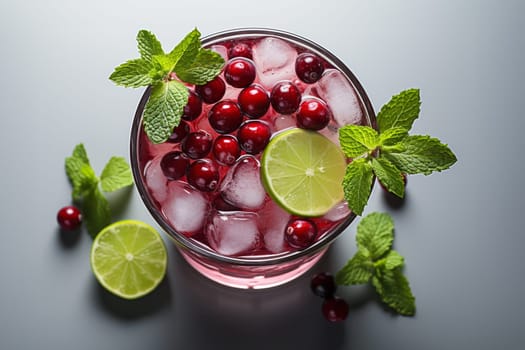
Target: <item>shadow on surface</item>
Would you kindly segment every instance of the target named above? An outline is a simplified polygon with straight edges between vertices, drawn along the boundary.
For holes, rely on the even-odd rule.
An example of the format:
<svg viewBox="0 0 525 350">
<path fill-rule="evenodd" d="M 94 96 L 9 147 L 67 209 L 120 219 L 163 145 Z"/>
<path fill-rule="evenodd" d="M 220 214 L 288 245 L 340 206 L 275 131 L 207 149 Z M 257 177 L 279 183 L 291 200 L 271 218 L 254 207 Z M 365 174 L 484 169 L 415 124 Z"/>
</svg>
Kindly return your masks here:
<svg viewBox="0 0 525 350">
<path fill-rule="evenodd" d="M 172 315 L 173 319 L 166 331 L 166 341 L 172 344 L 172 348 L 191 349 L 293 349 L 339 349 L 344 343 L 344 323 L 330 323 L 323 318 L 321 311 L 322 300 L 310 291 L 310 278 L 318 269 L 312 270 L 297 279 L 282 286 L 261 290 L 241 290 L 223 286 L 213 282 L 202 276 L 187 264 L 180 255 L 174 251 L 174 272 L 177 277 L 174 286 L 176 296 L 175 311 Z M 182 333 L 188 336 L 181 337 Z"/>
<path fill-rule="evenodd" d="M 131 198 L 133 193 L 133 186 L 129 186 L 124 188 L 123 188 L 111 193 L 104 193 L 107 197 L 111 207 L 112 215 L 115 220 L 119 220 L 122 219 L 122 215 L 126 212 L 128 207 L 131 202 Z"/>
<path fill-rule="evenodd" d="M 59 228 L 56 228 L 56 235 L 58 238 L 60 245 L 64 248 L 69 249 L 76 245 L 80 238 L 83 231 L 83 230 L 79 228 L 79 229 L 71 231 L 67 231 Z"/>
<path fill-rule="evenodd" d="M 383 191 L 383 197 L 384 201 L 390 209 L 395 210 L 399 210 L 403 209 L 408 201 L 408 196 L 409 198 L 408 192 L 405 192 L 405 194 L 403 198 L 401 198 L 389 192 L 385 191 Z"/>
<path fill-rule="evenodd" d="M 169 307 L 172 296 L 170 288 L 169 278 L 167 275 L 156 289 L 146 296 L 133 300 L 126 300 L 112 294 L 106 290 L 100 285 L 96 279 L 93 279 L 93 298 L 97 306 L 104 311 L 122 320 L 133 320 L 154 314 L 164 308 Z"/>
</svg>

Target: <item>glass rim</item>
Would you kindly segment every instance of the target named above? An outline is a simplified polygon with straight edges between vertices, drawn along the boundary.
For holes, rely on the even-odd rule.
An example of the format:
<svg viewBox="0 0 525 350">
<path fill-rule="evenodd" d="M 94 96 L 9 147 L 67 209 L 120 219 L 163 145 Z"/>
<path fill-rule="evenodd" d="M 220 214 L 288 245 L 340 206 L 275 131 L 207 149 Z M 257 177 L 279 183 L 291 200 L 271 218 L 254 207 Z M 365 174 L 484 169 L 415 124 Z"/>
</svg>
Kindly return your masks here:
<svg viewBox="0 0 525 350">
<path fill-rule="evenodd" d="M 130 145 L 131 167 L 136 186 L 140 196 L 146 207 L 154 219 L 175 243 L 181 248 L 215 261 L 234 265 L 253 266 L 267 266 L 287 262 L 316 253 L 329 246 L 352 222 L 356 216 L 353 212 L 342 222 L 323 234 L 321 238 L 306 248 L 290 252 L 286 252 L 268 255 L 234 257 L 223 255 L 201 245 L 190 238 L 177 232 L 162 215 L 149 195 L 143 179 L 143 175 L 139 168 L 138 142 L 142 121 L 143 111 L 152 89 L 148 86 L 140 100 L 135 113 L 130 134 Z M 336 68 L 344 73 L 354 88 L 363 106 L 369 126 L 376 127 L 376 119 L 374 110 L 366 93 L 354 74 L 344 63 L 329 51 L 315 42 L 295 34 L 281 30 L 266 28 L 247 27 L 221 31 L 205 36 L 201 40 L 203 46 L 208 46 L 228 38 L 232 39 L 268 36 L 273 36 L 286 39 L 319 54 Z"/>
</svg>

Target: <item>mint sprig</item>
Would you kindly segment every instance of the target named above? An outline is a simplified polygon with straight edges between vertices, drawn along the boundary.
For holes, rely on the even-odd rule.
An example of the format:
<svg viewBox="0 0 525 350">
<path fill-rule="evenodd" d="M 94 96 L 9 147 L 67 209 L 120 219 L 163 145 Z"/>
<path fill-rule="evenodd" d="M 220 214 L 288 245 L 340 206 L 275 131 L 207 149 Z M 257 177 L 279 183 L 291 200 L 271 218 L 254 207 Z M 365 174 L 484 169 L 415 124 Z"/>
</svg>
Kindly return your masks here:
<svg viewBox="0 0 525 350">
<path fill-rule="evenodd" d="M 404 189 L 403 174 L 421 174 L 428 175 L 436 171 L 441 171 L 449 168 L 458 160 L 447 145 L 433 137 L 408 134 L 414 122 L 419 116 L 421 102 L 418 89 L 408 89 L 395 96 L 386 104 L 382 107 L 377 116 L 378 131 L 369 126 L 353 125 L 348 125 L 339 129 L 339 138 L 342 149 L 346 156 L 353 159 L 348 166 L 343 182 L 345 197 L 349 207 L 354 213 L 361 215 L 369 199 L 374 175 L 384 186 L 388 191 L 400 197 L 404 197 Z"/>
<path fill-rule="evenodd" d="M 368 215 L 361 220 L 357 228 L 356 239 L 358 249 L 354 256 L 336 274 L 336 283 L 340 285 L 355 285 L 371 283 L 383 302 L 400 314 L 410 316 L 415 315 L 415 298 L 411 291 L 409 283 L 402 271 L 404 264 L 404 258 L 396 251 L 392 249 L 394 225 L 392 218 L 388 214 L 375 212 Z"/>
<path fill-rule="evenodd" d="M 141 30 L 137 35 L 138 50 L 140 54 L 140 58 L 130 60 L 118 66 L 109 77 L 115 84 L 127 87 L 135 88 L 145 86 L 151 86 L 151 94 L 146 104 L 143 117 L 144 129 L 150 140 L 154 143 L 161 143 L 167 140 L 173 130 L 180 122 L 184 107 L 187 103 L 189 94 L 186 84 L 202 85 L 207 83 L 220 74 L 225 63 L 223 58 L 216 52 L 201 47 L 200 32 L 195 28 L 189 33 L 169 53 L 165 53 L 161 44 L 154 34 L 146 30 Z"/>
<path fill-rule="evenodd" d="M 74 200 L 80 203 L 87 229 L 91 236 L 95 237 L 100 230 L 111 223 L 111 212 L 109 203 L 102 192 L 112 192 L 132 184 L 133 180 L 130 167 L 124 158 L 120 157 L 112 157 L 105 166 L 100 176 L 96 176 L 95 172 L 91 166 L 84 146 L 82 143 L 75 146 L 71 156 L 65 159 L 65 165 L 66 173 L 72 185 L 72 195 Z"/>
</svg>

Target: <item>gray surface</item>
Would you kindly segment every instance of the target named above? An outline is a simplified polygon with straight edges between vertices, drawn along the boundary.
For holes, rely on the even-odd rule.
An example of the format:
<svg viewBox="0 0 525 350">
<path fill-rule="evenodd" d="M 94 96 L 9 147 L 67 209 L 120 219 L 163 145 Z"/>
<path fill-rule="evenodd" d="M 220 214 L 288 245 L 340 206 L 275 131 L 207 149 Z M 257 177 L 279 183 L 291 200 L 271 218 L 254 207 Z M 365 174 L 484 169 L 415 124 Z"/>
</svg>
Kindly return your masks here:
<svg viewBox="0 0 525 350">
<path fill-rule="evenodd" d="M 2 171 L 0 266 L 0 349 L 9 349 L 365 349 L 523 349 L 525 341 L 523 253 L 525 234 L 521 228 L 523 213 L 522 158 L 524 115 L 524 1 L 423 1 L 419 0 L 351 1 L 284 1 L 64 1 L 24 1 L 4 0 L 0 3 L 2 136 L 0 140 Z M 107 78 L 115 65 L 136 55 L 134 36 L 143 27 L 155 32 L 167 48 L 196 25 L 205 34 L 237 26 L 266 26 L 288 30 L 307 37 L 334 51 L 356 73 L 377 109 L 393 94 L 409 87 L 421 87 L 423 103 L 421 119 L 415 122 L 415 133 L 428 133 L 450 144 L 460 160 L 451 170 L 428 177 L 416 176 L 409 179 L 408 197 L 402 209 L 389 207 L 377 187 L 365 212 L 388 211 L 394 215 L 396 227 L 395 248 L 406 256 L 406 271 L 417 299 L 417 315 L 413 318 L 398 317 L 383 309 L 364 288 L 346 288 L 339 292 L 353 304 L 347 322 L 335 325 L 324 322 L 319 310 L 321 302 L 308 291 L 308 276 L 271 291 L 246 293 L 213 284 L 189 269 L 170 245 L 170 266 L 167 280 L 152 295 L 135 302 L 121 301 L 101 290 L 91 274 L 88 257 L 91 239 L 86 232 L 69 238 L 58 234 L 55 221 L 56 210 L 69 202 L 70 188 L 63 170 L 63 161 L 75 144 L 83 140 L 98 172 L 111 155 L 127 155 L 130 121 L 142 91 L 117 88 Z M 336 270 L 354 253 L 353 225 L 314 270 Z M 112 200 L 122 202 L 117 218 L 134 218 L 153 223 L 134 190 Z"/>
</svg>

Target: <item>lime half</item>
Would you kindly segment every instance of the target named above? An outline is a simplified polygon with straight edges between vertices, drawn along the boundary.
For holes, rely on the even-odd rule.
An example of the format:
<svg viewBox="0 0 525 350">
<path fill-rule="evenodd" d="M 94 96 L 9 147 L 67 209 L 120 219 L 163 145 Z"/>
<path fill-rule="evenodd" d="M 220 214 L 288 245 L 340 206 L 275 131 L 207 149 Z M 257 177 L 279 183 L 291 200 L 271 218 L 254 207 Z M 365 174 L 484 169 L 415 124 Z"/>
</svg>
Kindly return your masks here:
<svg viewBox="0 0 525 350">
<path fill-rule="evenodd" d="M 166 273 L 167 261 L 167 255 L 166 248 L 162 239 L 156 230 L 143 222 L 132 220 L 124 220 L 105 227 L 96 237 L 92 246 L 90 258 L 92 269 L 98 281 L 110 292 L 125 299 L 135 299 L 151 292 L 162 280 Z"/>
<path fill-rule="evenodd" d="M 324 136 L 316 132 L 293 128 L 276 135 L 266 147 L 262 156 L 261 164 L 263 184 L 272 199 L 289 212 L 295 215 L 310 217 L 321 216 L 342 200 L 344 196 L 342 184 L 347 165 L 345 157 L 339 147 Z"/>
</svg>

